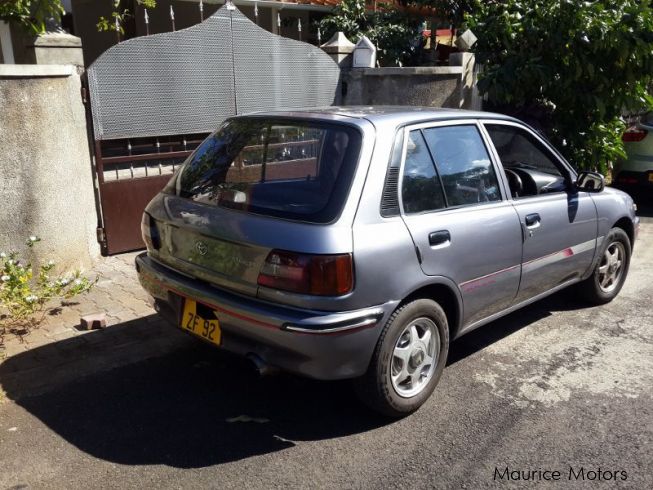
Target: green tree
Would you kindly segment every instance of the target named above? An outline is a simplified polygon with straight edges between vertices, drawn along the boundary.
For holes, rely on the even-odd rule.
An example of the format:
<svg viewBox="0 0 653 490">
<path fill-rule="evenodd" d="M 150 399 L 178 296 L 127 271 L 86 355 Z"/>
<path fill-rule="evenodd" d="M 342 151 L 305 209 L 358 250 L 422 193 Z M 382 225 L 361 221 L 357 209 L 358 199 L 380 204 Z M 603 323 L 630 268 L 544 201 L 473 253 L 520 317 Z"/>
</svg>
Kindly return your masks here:
<svg viewBox="0 0 653 490">
<path fill-rule="evenodd" d="M 46 31 L 47 21 L 51 19 L 59 20 L 64 11 L 61 0 L 2 0 L 0 3 L 0 20 L 19 25 L 28 31 L 36 35 L 40 34 Z"/>
<path fill-rule="evenodd" d="M 653 108 L 653 100 L 648 91 L 653 75 L 653 13 L 650 0 L 599 0 L 582 2 L 574 0 L 505 0 L 489 2 L 478 1 L 467 18 L 468 26 L 480 37 L 475 49 L 478 62 L 485 66 L 478 85 L 481 93 L 486 95 L 491 106 L 507 112 L 536 115 L 547 135 L 569 160 L 580 168 L 599 170 L 606 173 L 615 160 L 625 155 L 621 135 L 625 127 L 622 116 L 626 112 L 638 112 Z"/>
<path fill-rule="evenodd" d="M 331 14 L 322 19 L 318 24 L 324 39 L 329 39 L 335 32 L 342 31 L 354 44 L 365 34 L 377 48 L 377 59 L 382 66 L 405 65 L 414 62 L 419 55 L 424 43 L 421 30 L 421 19 L 396 8 L 392 5 L 379 3 L 376 11 L 366 10 L 365 5 L 365 0 L 343 0 L 333 10 Z"/>
</svg>

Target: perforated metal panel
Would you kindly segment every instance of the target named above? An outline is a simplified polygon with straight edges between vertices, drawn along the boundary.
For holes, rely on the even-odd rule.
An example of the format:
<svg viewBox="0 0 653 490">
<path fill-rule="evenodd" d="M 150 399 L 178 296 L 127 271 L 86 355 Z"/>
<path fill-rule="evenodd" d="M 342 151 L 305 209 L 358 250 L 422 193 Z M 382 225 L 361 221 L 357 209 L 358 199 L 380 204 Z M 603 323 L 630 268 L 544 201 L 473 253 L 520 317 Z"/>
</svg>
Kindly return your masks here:
<svg viewBox="0 0 653 490">
<path fill-rule="evenodd" d="M 258 27 L 239 11 L 235 10 L 233 14 L 233 38 L 237 109 L 240 114 L 256 111 L 333 105 L 339 85 L 340 68 L 329 56 L 320 49 L 312 45 L 276 35 Z"/>
<path fill-rule="evenodd" d="M 332 105 L 338 91 L 340 72 L 338 65 L 320 49 L 305 43 L 277 36 L 258 27 L 239 11 L 224 6 L 202 23 L 184 30 L 132 39 L 112 47 L 97 59 L 88 70 L 88 74 L 95 139 L 100 140 L 211 132 L 226 118 L 234 114 L 254 111 Z"/>
</svg>

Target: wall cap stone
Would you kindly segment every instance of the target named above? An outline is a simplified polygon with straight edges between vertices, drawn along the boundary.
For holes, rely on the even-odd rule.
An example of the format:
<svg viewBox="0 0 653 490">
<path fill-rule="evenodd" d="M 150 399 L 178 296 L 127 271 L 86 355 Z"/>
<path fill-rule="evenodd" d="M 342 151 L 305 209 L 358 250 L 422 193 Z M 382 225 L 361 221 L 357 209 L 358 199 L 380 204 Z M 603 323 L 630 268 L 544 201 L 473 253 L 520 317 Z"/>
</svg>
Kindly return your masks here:
<svg viewBox="0 0 653 490">
<path fill-rule="evenodd" d="M 48 32 L 35 37 L 33 44 L 29 47 L 45 47 L 68 48 L 82 48 L 82 43 L 81 38 L 64 32 Z"/>
<path fill-rule="evenodd" d="M 335 33 L 329 40 L 320 46 L 322 50 L 329 54 L 348 54 L 354 51 L 355 46 L 346 36 L 343 32 L 340 31 Z"/>
<path fill-rule="evenodd" d="M 356 70 L 366 76 L 402 76 L 425 75 L 447 75 L 454 74 L 459 75 L 463 73 L 463 66 L 436 66 L 432 67 L 394 67 L 366 68 Z"/>
<path fill-rule="evenodd" d="M 76 73 L 76 67 L 73 65 L 44 65 L 26 64 L 22 65 L 16 64 L 0 64 L 0 78 L 35 78 L 58 77 L 69 77 Z"/>
</svg>

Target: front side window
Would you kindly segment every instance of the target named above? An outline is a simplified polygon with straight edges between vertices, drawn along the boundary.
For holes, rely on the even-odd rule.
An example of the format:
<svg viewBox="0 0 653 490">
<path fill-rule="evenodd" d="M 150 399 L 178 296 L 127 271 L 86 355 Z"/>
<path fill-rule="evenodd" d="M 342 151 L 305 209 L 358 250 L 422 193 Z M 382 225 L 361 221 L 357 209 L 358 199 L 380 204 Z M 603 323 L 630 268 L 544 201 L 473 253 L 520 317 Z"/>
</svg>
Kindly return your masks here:
<svg viewBox="0 0 653 490">
<path fill-rule="evenodd" d="M 201 203 L 266 215 L 319 223 L 331 222 L 338 216 L 344 205 L 357 164 L 362 138 L 360 132 L 350 126 L 309 121 L 277 120 L 262 118 L 236 118 L 226 122 L 219 130 L 204 141 L 182 169 L 177 181 L 177 192 L 181 196 Z"/>
<path fill-rule="evenodd" d="M 423 136 L 420 130 L 415 130 L 410 132 L 408 137 L 402 184 L 402 200 L 405 213 L 409 214 L 435 210 L 445 207 L 445 202 L 440 181 L 436 173 L 434 164 Z"/>
<path fill-rule="evenodd" d="M 443 184 L 448 206 L 460 206 L 501 200 L 497 177 L 489 156 L 477 127 L 473 125 L 459 125 L 424 129 L 423 133 L 429 148 L 434 159 Z"/>
<path fill-rule="evenodd" d="M 540 141 L 527 131 L 516 126 L 497 124 L 486 124 L 485 126 L 496 149 L 506 174 L 512 195 L 516 198 L 534 196 L 547 193 L 564 191 L 566 187 L 566 181 L 560 167 L 560 164 L 551 153 Z"/>
</svg>

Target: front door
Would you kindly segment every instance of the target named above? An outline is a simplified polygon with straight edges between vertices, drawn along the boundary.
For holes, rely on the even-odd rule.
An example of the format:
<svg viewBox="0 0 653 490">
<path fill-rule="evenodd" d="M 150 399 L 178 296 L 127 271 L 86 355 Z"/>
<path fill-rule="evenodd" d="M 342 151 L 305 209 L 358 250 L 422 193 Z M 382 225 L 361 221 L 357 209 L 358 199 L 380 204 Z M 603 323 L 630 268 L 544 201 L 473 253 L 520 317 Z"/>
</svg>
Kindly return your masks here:
<svg viewBox="0 0 653 490">
<path fill-rule="evenodd" d="M 492 121 L 484 125 L 493 143 L 508 180 L 515 208 L 519 216 L 524 236 L 522 264 L 522 273 L 517 302 L 530 298 L 581 276 L 590 267 L 595 253 L 597 233 L 597 214 L 595 206 L 589 194 L 576 192 L 571 184 L 574 175 L 563 161 L 533 132 L 516 124 Z"/>
<path fill-rule="evenodd" d="M 444 276 L 454 281 L 460 289 L 464 303 L 463 324 L 467 325 L 506 308 L 514 301 L 518 289 L 522 251 L 522 233 L 517 213 L 502 191 L 496 169 L 492 163 L 476 122 L 470 121 L 453 125 L 421 126 L 410 128 L 406 131 L 401 187 L 402 216 L 413 238 L 425 274 Z"/>
</svg>

